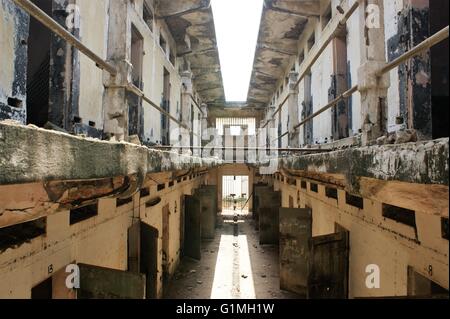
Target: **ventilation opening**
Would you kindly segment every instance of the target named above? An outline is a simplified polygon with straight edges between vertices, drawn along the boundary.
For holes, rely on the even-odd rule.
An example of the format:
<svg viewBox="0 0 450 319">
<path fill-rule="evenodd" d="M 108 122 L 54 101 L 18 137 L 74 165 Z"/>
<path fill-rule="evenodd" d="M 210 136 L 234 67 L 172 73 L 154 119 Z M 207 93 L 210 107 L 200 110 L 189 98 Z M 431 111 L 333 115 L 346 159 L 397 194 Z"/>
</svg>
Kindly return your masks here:
<svg viewBox="0 0 450 319">
<path fill-rule="evenodd" d="M 288 179 L 288 184 L 291 185 L 296 185 L 296 180 L 291 178 Z"/>
<path fill-rule="evenodd" d="M 96 127 L 96 123 L 93 121 L 89 121 L 88 123 L 90 127 L 94 127 L 95 128 Z"/>
<path fill-rule="evenodd" d="M 75 209 L 71 210 L 70 211 L 70 225 L 73 225 L 98 215 L 98 203 L 95 204 L 91 205 L 90 205 Z"/>
<path fill-rule="evenodd" d="M 182 178 L 178 178 L 177 181 L 177 183 L 181 183 L 182 182 Z"/>
<path fill-rule="evenodd" d="M 23 101 L 19 99 L 15 98 L 8 98 L 7 102 L 9 106 L 16 108 L 22 108 L 23 104 Z"/>
<path fill-rule="evenodd" d="M 310 189 L 313 193 L 314 192 L 318 193 L 318 184 L 312 183 L 310 183 Z"/>
<path fill-rule="evenodd" d="M 150 191 L 149 187 L 145 187 L 147 188 L 142 188 L 140 191 L 140 195 L 141 199 L 143 197 L 145 197 L 150 195 Z"/>
<path fill-rule="evenodd" d="M 395 220 L 395 221 L 412 227 L 416 227 L 415 215 L 415 211 L 395 206 L 386 204 L 383 203 L 382 208 L 382 216 L 389 219 Z"/>
<path fill-rule="evenodd" d="M 146 202 L 146 207 L 151 207 L 155 206 L 161 202 L 161 198 L 159 197 L 152 199 Z"/>
<path fill-rule="evenodd" d="M 160 184 L 157 186 L 157 190 L 160 191 L 165 189 L 166 185 L 164 184 Z"/>
<path fill-rule="evenodd" d="M 338 198 L 338 192 L 336 188 L 326 187 L 325 190 L 326 195 L 328 198 L 332 198 L 337 200 Z"/>
<path fill-rule="evenodd" d="M 13 249 L 18 247 L 25 243 L 29 242 L 33 239 L 46 234 L 46 218 L 42 218 L 36 220 L 7 227 L 3 228 L 0 228 L 0 253 L 8 249 Z"/>
<path fill-rule="evenodd" d="M 27 83 L 27 124 L 33 124 L 42 128 L 48 122 L 49 118 L 50 77 L 50 61 L 51 31 L 40 23 L 35 18 L 30 17 L 28 44 Z M 52 17 L 52 1 L 44 0 L 35 0 L 34 3 L 36 5 L 48 15 Z"/>
<path fill-rule="evenodd" d="M 301 188 L 303 189 L 307 189 L 307 182 L 305 181 L 301 181 Z"/>
<path fill-rule="evenodd" d="M 449 218 L 442 217 L 441 220 L 441 228 L 442 238 L 448 240 L 449 240 Z"/>
<path fill-rule="evenodd" d="M 133 198 L 131 197 L 129 197 L 124 199 L 118 198 L 116 200 L 116 207 L 118 207 L 123 206 L 132 202 L 133 200 Z"/>
<path fill-rule="evenodd" d="M 356 207 L 360 209 L 364 209 L 364 203 L 363 198 L 346 193 L 346 204 L 347 204 L 351 206 Z"/>
<path fill-rule="evenodd" d="M 173 187 L 174 185 L 174 181 L 170 181 L 169 183 L 169 187 Z"/>
</svg>

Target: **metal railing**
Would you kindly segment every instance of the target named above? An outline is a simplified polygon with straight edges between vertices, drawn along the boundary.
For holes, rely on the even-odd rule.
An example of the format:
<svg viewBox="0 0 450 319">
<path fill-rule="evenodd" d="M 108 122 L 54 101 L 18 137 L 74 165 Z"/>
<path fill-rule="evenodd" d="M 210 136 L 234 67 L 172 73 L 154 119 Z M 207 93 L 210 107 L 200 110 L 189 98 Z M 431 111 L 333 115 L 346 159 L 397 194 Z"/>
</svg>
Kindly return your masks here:
<svg viewBox="0 0 450 319">
<path fill-rule="evenodd" d="M 356 10 L 359 6 L 359 2 L 357 0 L 344 14 L 328 37 L 323 41 L 321 45 L 315 54 L 307 58 L 310 59 L 307 64 L 302 65 L 303 69 L 294 87 L 296 90 L 301 82 L 310 71 L 312 67 L 322 54 L 331 42 L 338 34 L 338 33 L 346 24 L 348 20 Z M 271 119 L 267 120 L 265 124 L 261 128 L 265 128 L 274 118 L 276 114 L 280 112 L 282 108 L 290 97 L 291 93 L 288 93 L 287 97 L 281 102 L 275 111 L 271 116 Z"/>
<path fill-rule="evenodd" d="M 432 36 L 426 39 L 418 45 L 413 48 L 387 64 L 375 72 L 375 76 L 380 77 L 389 72 L 408 60 L 415 57 L 419 55 L 425 51 L 445 40 L 449 38 L 449 25 Z M 279 141 L 278 140 L 295 131 L 302 126 L 324 112 L 338 104 L 339 102 L 352 96 L 355 92 L 359 91 L 359 87 L 354 85 L 351 89 L 343 93 L 335 99 L 331 101 L 326 105 L 317 111 L 303 120 L 293 128 L 293 131 L 288 131 L 279 136 L 271 142 Z"/>
<path fill-rule="evenodd" d="M 149 146 L 150 148 L 155 149 L 159 149 L 163 150 L 170 149 L 187 149 L 198 150 L 211 151 L 220 150 L 227 151 L 225 150 L 240 151 L 272 151 L 277 152 L 275 151 L 282 152 L 304 152 L 319 153 L 328 152 L 328 150 L 311 148 L 280 148 L 258 147 L 237 147 L 215 146 L 178 146 L 158 145 L 153 146 Z"/>
<path fill-rule="evenodd" d="M 85 55 L 95 63 L 97 67 L 109 73 L 113 76 L 117 76 L 118 72 L 117 68 L 99 56 L 87 47 L 67 30 L 37 6 L 29 0 L 13 0 L 17 6 L 21 8 L 31 16 L 44 25 L 44 26 L 67 42 L 75 48 Z M 122 87 L 131 93 L 135 94 L 161 113 L 169 117 L 173 121 L 182 127 L 186 129 L 192 134 L 196 136 L 200 136 L 194 132 L 186 125 L 177 119 L 168 112 L 163 109 L 146 96 L 145 93 L 133 84 L 129 82 L 128 86 Z"/>
<path fill-rule="evenodd" d="M 89 58 L 96 63 L 96 66 L 106 71 L 115 76 L 118 72 L 115 66 L 107 62 L 92 51 L 88 48 L 80 41 L 68 31 L 57 22 L 49 16 L 35 4 L 28 0 L 13 0 L 16 4 L 31 16 L 40 22 L 51 31 L 53 32 L 69 43 L 74 47 L 84 54 Z"/>
</svg>

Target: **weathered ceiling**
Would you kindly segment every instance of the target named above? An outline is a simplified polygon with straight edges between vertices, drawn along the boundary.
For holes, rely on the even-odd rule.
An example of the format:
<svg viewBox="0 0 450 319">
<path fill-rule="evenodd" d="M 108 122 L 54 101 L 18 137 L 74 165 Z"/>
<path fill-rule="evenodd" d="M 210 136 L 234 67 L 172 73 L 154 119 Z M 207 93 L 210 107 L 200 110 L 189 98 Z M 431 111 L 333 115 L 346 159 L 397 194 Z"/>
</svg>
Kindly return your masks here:
<svg viewBox="0 0 450 319">
<path fill-rule="evenodd" d="M 165 20 L 177 44 L 177 53 L 179 58 L 183 57 L 190 65 L 193 75 L 194 84 L 197 91 L 205 102 L 209 104 L 224 104 L 225 97 L 217 43 L 213 15 L 210 0 L 160 0 L 157 8 L 158 18 Z"/>
<path fill-rule="evenodd" d="M 265 107 L 269 103 L 272 96 L 277 88 L 276 85 L 285 72 L 291 57 L 298 54 L 298 40 L 305 27 L 309 17 L 315 17 L 319 16 L 320 10 L 320 0 L 265 0 L 260 27 L 254 61 L 247 101 L 248 105 L 256 107 Z"/>
</svg>

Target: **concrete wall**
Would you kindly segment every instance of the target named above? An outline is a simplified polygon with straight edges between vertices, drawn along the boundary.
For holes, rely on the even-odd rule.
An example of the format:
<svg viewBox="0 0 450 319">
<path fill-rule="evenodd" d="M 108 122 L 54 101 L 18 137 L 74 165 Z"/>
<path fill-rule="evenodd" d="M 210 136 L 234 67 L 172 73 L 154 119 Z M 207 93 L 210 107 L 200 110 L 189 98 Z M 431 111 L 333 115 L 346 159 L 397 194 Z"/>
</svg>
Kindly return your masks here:
<svg viewBox="0 0 450 319">
<path fill-rule="evenodd" d="M 387 104 L 388 102 L 388 131 L 391 132 L 399 129 L 399 125 L 396 125 L 395 118 L 400 115 L 400 99 L 399 90 L 400 82 L 398 70 L 400 69 L 398 67 L 391 71 L 390 74 L 391 85 L 388 91 Z M 385 17 L 385 38 L 388 40 L 397 35 L 399 28 L 399 22 L 400 16 L 399 14 L 402 10 L 404 5 L 403 0 L 384 1 Z M 390 48 L 388 46 L 387 50 L 399 50 L 399 48 Z M 386 54 L 386 59 L 389 60 L 388 53 Z"/>
<path fill-rule="evenodd" d="M 179 263 L 181 255 L 181 244 L 180 237 L 183 225 L 181 220 L 182 216 L 183 203 L 181 201 L 182 195 L 192 195 L 195 189 L 199 188 L 202 183 L 204 176 L 196 179 L 183 181 L 180 183 L 175 182 L 174 186 L 169 188 L 167 184 L 165 189 L 157 193 L 157 185 L 150 187 L 150 196 L 140 199 L 140 217 L 142 221 L 159 230 L 158 247 L 158 271 L 157 288 L 158 296 L 162 298 L 163 290 L 163 227 L 162 208 L 169 204 L 169 249 L 167 258 L 168 262 L 169 276 L 173 275 Z M 145 208 L 145 203 L 157 195 L 162 199 L 157 205 Z"/>
<path fill-rule="evenodd" d="M 160 237 L 158 241 L 158 269 L 159 273 L 158 288 L 158 297 L 162 297 L 162 207 L 169 204 L 170 215 L 169 246 L 170 275 L 174 272 L 180 258 L 180 212 L 181 206 L 180 199 L 183 194 L 192 194 L 194 188 L 198 188 L 204 178 L 200 176 L 179 183 L 175 182 L 171 188 L 166 182 L 166 188 L 158 193 L 156 184 L 150 185 L 150 195 L 141 199 L 138 193 L 133 196 L 133 201 L 120 207 L 116 207 L 116 199 L 100 199 L 98 209 L 98 215 L 73 225 L 69 224 L 69 211 L 59 211 L 47 217 L 46 234 L 0 253 L 0 298 L 31 298 L 31 288 L 42 282 L 54 274 L 60 271 L 64 272 L 66 265 L 76 262 L 121 270 L 127 270 L 128 264 L 128 229 L 131 225 L 133 216 L 140 216 L 144 222 L 158 229 Z M 145 203 L 156 197 L 162 197 L 161 203 L 150 208 L 145 208 Z M 65 275 L 63 281 L 58 285 L 64 285 Z M 23 193 L 28 191 L 22 188 Z"/>
<path fill-rule="evenodd" d="M 307 190 L 301 188 L 299 178 L 296 186 L 290 185 L 283 179 L 274 179 L 274 189 L 282 191 L 282 207 L 289 207 L 289 195 L 294 198 L 294 207 L 303 208 L 307 206 L 312 208 L 313 216 L 313 236 L 317 236 L 335 233 L 335 222 L 350 232 L 349 281 L 349 298 L 392 296 L 407 296 L 407 274 L 409 265 L 417 272 L 429 279 L 448 289 L 449 285 L 448 266 L 448 257 L 449 249 L 447 240 L 441 238 L 440 221 L 440 216 L 427 214 L 428 212 L 416 211 L 417 235 L 413 228 L 383 217 L 381 211 L 382 202 L 364 199 L 364 210 L 346 204 L 344 190 L 338 190 L 338 200 L 326 197 L 325 192 L 325 184 L 319 184 L 317 193 L 310 191 L 310 181 L 307 181 Z M 367 275 L 366 266 L 374 263 L 380 267 L 380 273 L 381 285 L 379 289 L 368 289 L 365 283 Z M 428 272 L 431 266 L 432 272 Z"/>
<path fill-rule="evenodd" d="M 357 9 L 347 22 L 346 30 L 347 46 L 347 72 L 349 88 L 358 84 L 358 69 L 364 61 L 364 33 L 365 17 L 362 11 Z M 330 43 L 311 68 L 312 81 L 313 113 L 328 103 L 328 91 L 331 86 L 331 76 L 333 72 L 333 51 Z M 392 56 L 402 54 L 398 46 L 400 35 L 399 20 L 403 17 L 399 14 L 409 10 L 409 2 L 402 0 L 384 0 L 385 41 L 386 45 L 386 61 L 392 60 Z M 400 103 L 407 103 L 407 97 L 400 98 L 407 91 L 406 84 L 399 81 L 399 67 L 390 72 L 390 86 L 388 90 L 386 122 L 388 132 L 399 131 L 403 126 L 396 123 L 396 118 L 402 113 Z M 329 143 L 332 134 L 331 129 L 331 109 L 313 119 L 313 143 L 324 144 L 326 138 Z M 322 36 L 326 33 L 321 20 L 312 18 L 308 22 L 298 42 L 298 53 L 304 52 L 305 61 L 308 57 L 307 42 L 313 32 L 316 36 L 316 43 L 320 42 Z M 360 93 L 356 91 L 350 99 L 349 127 L 351 136 L 359 134 L 362 128 L 361 97 Z M 299 71 L 299 57 L 292 57 L 290 63 L 283 76 L 279 78 L 276 91 L 275 91 L 269 104 L 278 107 L 285 97 L 288 91 L 284 80 L 291 70 Z M 331 1 L 333 16 L 339 15 L 335 7 L 342 2 L 336 0 L 321 0 L 321 11 L 325 10 Z M 286 102 L 281 111 L 282 133 L 287 132 L 288 107 Z M 303 108 L 302 103 L 304 99 L 304 81 L 301 81 L 298 87 L 299 99 L 298 104 L 300 121 Z M 273 123 L 277 129 L 280 120 L 278 113 Z M 303 129 L 299 131 L 301 145 L 304 141 Z M 287 136 L 282 139 L 282 147 L 287 146 L 288 140 Z M 347 5 L 351 5 L 357 0 L 349 0 Z M 277 92 L 281 93 L 277 99 Z M 276 138 L 277 134 L 271 138 Z"/>
<path fill-rule="evenodd" d="M 83 54 L 79 54 L 80 64 L 79 116 L 85 125 L 89 125 L 89 121 L 95 122 L 97 129 L 103 130 L 103 116 L 102 103 L 104 87 L 103 86 L 103 74 L 102 70 L 96 67 L 92 61 Z M 80 9 L 80 38 L 81 42 L 102 58 L 106 60 L 107 47 L 108 21 L 109 0 L 90 1 L 82 0 L 76 1 Z"/>
<path fill-rule="evenodd" d="M 1 0 L 0 5 L 0 41 L 1 46 L 0 61 L 2 67 L 0 71 L 0 120 L 12 118 L 25 124 L 26 106 L 26 45 L 20 45 L 20 41 L 26 41 L 28 30 L 28 22 L 29 16 L 19 9 L 10 0 Z M 180 73 L 181 69 L 179 59 L 175 57 L 175 66 L 169 60 L 170 55 L 177 56 L 177 44 L 164 21 L 160 19 L 153 19 L 152 32 L 143 19 L 143 0 L 136 0 L 128 13 L 122 17 L 135 27 L 143 38 L 143 92 L 156 104 L 161 106 L 163 90 L 164 68 L 170 73 L 171 92 L 170 97 L 170 114 L 179 119 L 181 114 L 181 97 L 182 85 Z M 71 103 L 70 107 L 66 106 L 71 114 L 64 114 L 69 117 L 68 121 L 72 121 L 74 116 L 81 117 L 83 125 L 88 126 L 90 121 L 95 123 L 95 128 L 101 132 L 104 128 L 104 75 L 102 70 L 96 67 L 94 62 L 78 51 L 67 55 L 65 66 L 57 66 L 67 69 L 66 74 L 57 74 L 64 77 L 64 85 L 71 89 L 64 93 L 71 98 L 57 103 Z M 80 38 L 82 43 L 103 59 L 107 59 L 109 21 L 110 0 L 89 1 L 85 0 L 77 0 L 79 26 L 70 31 Z M 147 103 L 143 102 L 143 142 L 157 143 L 161 141 L 161 113 Z M 15 109 L 7 106 L 8 97 L 14 97 L 23 101 L 22 109 Z M 159 43 L 161 33 L 168 44 L 164 52 Z M 194 118 L 198 118 L 199 110 L 194 108 Z M 170 128 L 179 127 L 171 119 Z M 62 1 L 57 3 L 63 7 L 68 4 Z M 195 124 L 196 131 L 200 134 L 200 126 Z M 63 108 L 63 105 L 56 105 L 52 108 Z M 200 139 L 196 139 L 195 144 L 200 145 Z M 156 15 L 157 11 L 151 6 L 152 11 Z M 18 82 L 19 74 L 23 84 Z M 146 1 L 151 5 L 153 1 Z M 194 82 L 194 96 L 196 91 Z M 71 130 L 70 126 L 64 129 Z M 131 41 L 129 36 L 126 41 Z"/>
<path fill-rule="evenodd" d="M 25 124 L 26 118 L 26 96 L 25 87 L 26 79 L 24 71 L 26 68 L 24 56 L 26 58 L 26 47 L 23 42 L 27 39 L 29 21 L 27 16 L 21 12 L 8 0 L 1 0 L 0 3 L 0 66 L 0 120 L 11 118 Z M 8 105 L 8 98 L 15 98 L 22 101 L 22 105 L 19 108 Z"/>
</svg>

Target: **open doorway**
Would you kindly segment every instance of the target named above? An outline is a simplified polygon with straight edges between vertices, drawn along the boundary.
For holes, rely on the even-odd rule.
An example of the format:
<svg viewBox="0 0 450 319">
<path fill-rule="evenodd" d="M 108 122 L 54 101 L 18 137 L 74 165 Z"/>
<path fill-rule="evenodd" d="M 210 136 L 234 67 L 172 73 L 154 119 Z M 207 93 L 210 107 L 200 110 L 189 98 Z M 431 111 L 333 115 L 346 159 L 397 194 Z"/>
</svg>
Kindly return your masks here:
<svg viewBox="0 0 450 319">
<path fill-rule="evenodd" d="M 434 139 L 448 137 L 449 117 L 449 58 L 449 42 L 448 39 L 431 48 L 431 65 L 432 117 L 432 134 Z M 430 34 L 434 34 L 449 25 L 449 1 L 445 0 L 434 0 L 429 2 L 430 8 Z"/>
<path fill-rule="evenodd" d="M 131 52 L 132 76 L 132 81 L 134 85 L 140 89 L 143 89 L 142 73 L 143 63 L 143 38 L 136 28 L 132 25 Z M 142 99 L 134 94 L 129 94 L 128 100 L 129 106 L 129 135 L 138 135 L 142 141 L 143 126 L 143 122 Z"/>
<path fill-rule="evenodd" d="M 163 88 L 162 107 L 166 112 L 170 112 L 170 101 L 171 91 L 170 74 L 165 67 L 164 69 Z M 164 114 L 161 114 L 161 145 L 168 145 L 170 142 L 170 138 L 169 129 L 170 131 L 169 122 L 170 120 L 168 116 Z"/>
<path fill-rule="evenodd" d="M 47 123 L 49 116 L 50 79 L 50 59 L 51 37 L 51 31 L 34 18 L 30 17 L 28 44 L 27 86 L 27 124 L 33 124 L 42 127 Z M 36 5 L 48 15 L 52 17 L 52 1 L 44 0 L 35 0 L 32 2 Z"/>
<path fill-rule="evenodd" d="M 415 271 L 413 267 L 408 266 L 408 271 L 407 276 L 408 280 L 407 285 L 407 293 L 408 297 L 412 298 L 416 297 L 417 298 L 448 298 L 449 294 L 449 291 Z"/>
<path fill-rule="evenodd" d="M 158 241 L 159 233 L 157 229 L 143 222 L 140 222 L 140 273 L 145 274 L 146 280 L 146 286 L 145 290 L 147 299 L 157 299 L 158 265 Z"/>
<path fill-rule="evenodd" d="M 249 176 L 222 176 L 222 214 L 236 214 L 248 213 L 249 184 Z"/>
</svg>

